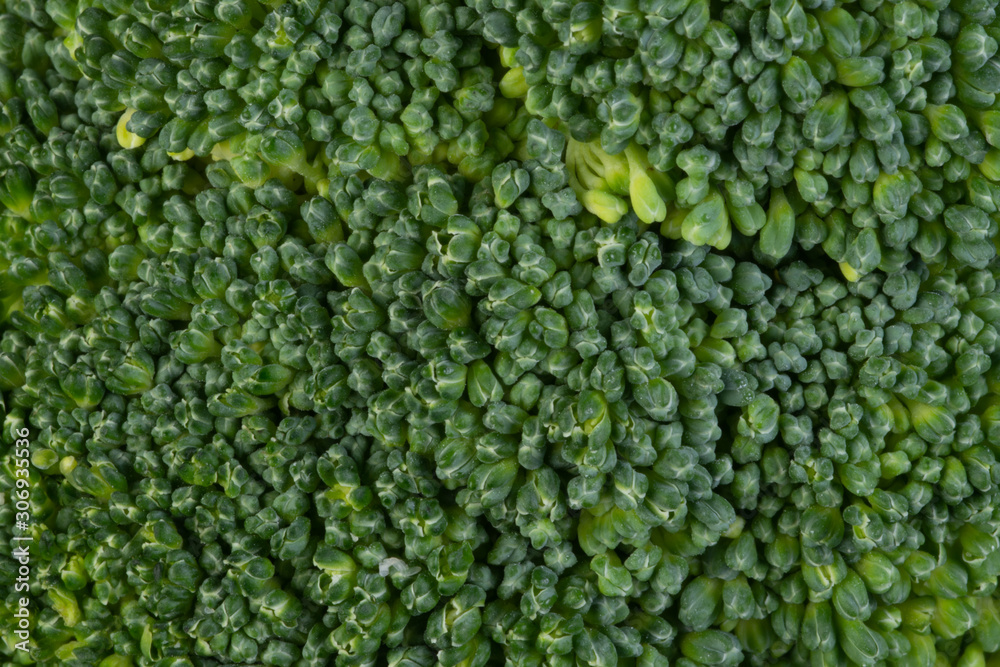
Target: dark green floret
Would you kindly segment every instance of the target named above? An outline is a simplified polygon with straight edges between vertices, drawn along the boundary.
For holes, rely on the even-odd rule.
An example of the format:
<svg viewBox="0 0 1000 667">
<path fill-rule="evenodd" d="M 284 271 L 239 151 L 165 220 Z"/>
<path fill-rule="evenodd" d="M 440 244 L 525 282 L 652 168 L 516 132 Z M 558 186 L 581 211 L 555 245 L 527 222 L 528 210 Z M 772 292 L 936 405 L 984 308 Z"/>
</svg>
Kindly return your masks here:
<svg viewBox="0 0 1000 667">
<path fill-rule="evenodd" d="M 79 667 L 731 667 L 742 665 L 903 667 L 1000 666 L 1000 25 L 995 4 L 981 0 L 406 0 L 0 0 L 0 525 L 5 544 L 31 544 L 28 580 L 8 548 L 0 557 L 4 664 Z M 19 637 L 21 597 L 29 600 L 28 640 Z"/>
</svg>

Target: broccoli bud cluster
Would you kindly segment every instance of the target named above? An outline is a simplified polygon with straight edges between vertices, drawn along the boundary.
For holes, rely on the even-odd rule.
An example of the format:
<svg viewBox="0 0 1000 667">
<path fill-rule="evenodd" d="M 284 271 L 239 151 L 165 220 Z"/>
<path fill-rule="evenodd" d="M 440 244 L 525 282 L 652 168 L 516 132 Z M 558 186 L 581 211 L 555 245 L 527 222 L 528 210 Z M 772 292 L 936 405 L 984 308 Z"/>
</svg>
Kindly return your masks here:
<svg viewBox="0 0 1000 667">
<path fill-rule="evenodd" d="M 30 595 L 29 651 L 4 633 L 4 664 L 80 667 L 438 667 L 734 667 L 739 664 L 986 667 L 1000 662 L 1000 232 L 1000 19 L 988 1 L 477 0 L 14 0 L 0 3 L 0 510 L 0 540 L 30 539 L 33 565 L 27 593 L 15 589 L 19 563 L 0 554 L 1 622 L 11 630 L 21 596 Z M 31 509 L 21 528 L 17 499 Z M 30 456 L 17 453 L 28 429 Z"/>
</svg>

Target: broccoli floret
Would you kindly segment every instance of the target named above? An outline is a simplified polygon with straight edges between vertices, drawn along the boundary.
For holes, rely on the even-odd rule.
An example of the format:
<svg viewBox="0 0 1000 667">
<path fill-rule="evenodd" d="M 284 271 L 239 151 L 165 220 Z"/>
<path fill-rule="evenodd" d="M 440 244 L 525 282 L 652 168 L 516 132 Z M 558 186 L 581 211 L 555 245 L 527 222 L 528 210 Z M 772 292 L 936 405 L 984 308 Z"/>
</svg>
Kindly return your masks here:
<svg viewBox="0 0 1000 667">
<path fill-rule="evenodd" d="M 992 665 L 1000 651 L 1000 526 L 996 514 L 1000 435 L 1000 129 L 997 8 L 984 2 L 546 2 L 343 0 L 176 2 L 20 0 L 0 12 L 0 465 L 0 538 L 30 550 L 1 556 L 7 663 L 85 667 L 623 665 Z"/>
</svg>

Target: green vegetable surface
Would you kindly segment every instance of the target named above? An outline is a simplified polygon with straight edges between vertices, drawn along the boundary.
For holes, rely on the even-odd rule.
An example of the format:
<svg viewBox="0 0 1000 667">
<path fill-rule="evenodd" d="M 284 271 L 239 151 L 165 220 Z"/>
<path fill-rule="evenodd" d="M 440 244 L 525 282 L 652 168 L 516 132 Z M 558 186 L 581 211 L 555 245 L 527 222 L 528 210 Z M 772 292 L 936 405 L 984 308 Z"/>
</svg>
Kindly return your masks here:
<svg viewBox="0 0 1000 667">
<path fill-rule="evenodd" d="M 79 667 L 726 667 L 768 665 L 903 667 L 1000 667 L 1000 18 L 993 0 L 0 0 L 0 515 L 2 664 Z M 13 547 L 30 543 L 28 590 L 19 590 Z M 20 598 L 28 599 L 30 641 L 18 646 Z M 15 525 L 17 499 L 30 506 L 28 527 Z"/>
</svg>

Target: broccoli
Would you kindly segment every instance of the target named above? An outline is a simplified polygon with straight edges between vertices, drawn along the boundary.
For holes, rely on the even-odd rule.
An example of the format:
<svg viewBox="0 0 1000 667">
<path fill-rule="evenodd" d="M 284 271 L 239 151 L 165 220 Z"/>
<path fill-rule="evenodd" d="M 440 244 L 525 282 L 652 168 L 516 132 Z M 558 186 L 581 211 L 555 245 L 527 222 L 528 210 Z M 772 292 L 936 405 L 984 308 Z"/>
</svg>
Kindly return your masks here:
<svg viewBox="0 0 1000 667">
<path fill-rule="evenodd" d="M 0 3 L 0 467 L 0 537 L 12 547 L 0 557 L 4 664 L 79 667 L 493 667 L 732 667 L 736 665 L 985 666 L 1000 662 L 1000 110 L 1000 18 L 991 2 L 573 0 L 12 0 Z M 26 543 L 31 555 L 26 575 L 12 549 Z"/>
</svg>

